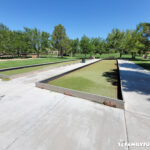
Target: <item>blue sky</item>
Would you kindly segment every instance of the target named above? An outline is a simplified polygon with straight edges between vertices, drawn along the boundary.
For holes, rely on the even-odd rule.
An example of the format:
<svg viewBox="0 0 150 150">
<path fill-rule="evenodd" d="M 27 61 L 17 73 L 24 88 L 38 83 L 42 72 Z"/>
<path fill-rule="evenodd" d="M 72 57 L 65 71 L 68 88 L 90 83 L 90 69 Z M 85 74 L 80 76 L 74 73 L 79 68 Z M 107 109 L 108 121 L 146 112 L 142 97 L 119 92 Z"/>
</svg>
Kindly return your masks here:
<svg viewBox="0 0 150 150">
<path fill-rule="evenodd" d="M 122 30 L 131 29 L 135 29 L 136 25 L 140 22 L 150 22 L 150 0 L 72 0 L 39 0 L 1 0 L 0 5 L 0 22 L 6 24 L 10 29 L 17 30 L 22 30 L 24 26 L 32 28 L 36 27 L 41 30 L 48 31 L 46 32 L 52 33 L 54 26 L 60 23 L 65 26 L 68 36 L 71 38 L 81 37 L 82 35 L 86 35 L 90 37 L 97 37 L 99 36 L 105 38 L 109 32 L 111 32 L 112 28 L 118 28 Z"/>
</svg>

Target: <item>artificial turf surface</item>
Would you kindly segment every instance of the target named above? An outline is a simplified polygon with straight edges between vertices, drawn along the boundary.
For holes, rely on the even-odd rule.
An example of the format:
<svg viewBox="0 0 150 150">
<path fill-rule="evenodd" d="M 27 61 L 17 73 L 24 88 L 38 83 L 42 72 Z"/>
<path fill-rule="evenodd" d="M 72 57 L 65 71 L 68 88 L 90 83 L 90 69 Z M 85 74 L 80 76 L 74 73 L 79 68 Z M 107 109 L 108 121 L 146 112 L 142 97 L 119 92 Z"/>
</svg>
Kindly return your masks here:
<svg viewBox="0 0 150 150">
<path fill-rule="evenodd" d="M 58 66 L 61 66 L 73 63 L 79 62 L 82 60 L 78 60 L 74 61 L 71 61 L 65 62 L 54 64 L 47 65 L 34 67 L 25 68 L 21 69 L 17 69 L 13 70 L 0 72 L 0 74 L 9 75 L 9 76 L 19 74 L 28 72 L 33 71 L 40 69 L 45 69 L 46 68 L 50 69 Z"/>
<path fill-rule="evenodd" d="M 19 67 L 28 65 L 32 65 L 45 63 L 54 62 L 61 61 L 70 60 L 73 58 L 66 58 L 68 57 L 61 58 L 57 58 L 51 57 L 53 58 L 41 58 L 31 59 L 23 60 L 9 61 L 0 61 L 0 69 L 7 68 L 15 67 Z"/>
<path fill-rule="evenodd" d="M 117 64 L 116 60 L 104 60 L 99 62 L 98 62 L 89 66 L 85 67 L 81 69 L 68 74 L 62 77 L 49 82 L 49 84 L 66 88 L 74 89 L 75 90 L 82 91 L 94 94 L 96 94 L 113 98 L 117 98 L 118 93 L 117 92 L 118 86 L 117 65 Z"/>
</svg>

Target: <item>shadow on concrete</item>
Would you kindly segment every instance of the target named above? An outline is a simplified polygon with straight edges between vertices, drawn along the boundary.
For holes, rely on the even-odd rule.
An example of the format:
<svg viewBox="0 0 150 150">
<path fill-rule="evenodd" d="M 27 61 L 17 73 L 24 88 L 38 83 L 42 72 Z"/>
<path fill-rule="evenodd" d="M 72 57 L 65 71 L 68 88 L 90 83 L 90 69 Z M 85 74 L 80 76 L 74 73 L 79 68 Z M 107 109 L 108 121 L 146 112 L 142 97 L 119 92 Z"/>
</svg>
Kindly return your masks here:
<svg viewBox="0 0 150 150">
<path fill-rule="evenodd" d="M 149 101 L 150 101 L 150 98 L 146 99 Z"/>
<path fill-rule="evenodd" d="M 122 82 L 123 90 L 127 92 L 136 92 L 143 95 L 150 95 L 150 74 L 143 72 L 134 71 L 128 70 L 121 70 L 120 73 L 122 80 L 123 78 Z"/>
<path fill-rule="evenodd" d="M 120 70 L 120 74 L 122 81 L 122 86 L 124 91 L 127 92 L 137 92 L 138 94 L 145 95 L 149 95 L 150 97 L 150 72 L 144 72 L 144 69 L 135 64 L 129 63 L 122 63 L 124 64 L 119 64 L 120 67 L 123 67 L 127 69 L 128 70 Z M 117 70 L 113 70 L 109 72 L 106 72 L 102 75 L 106 77 L 108 82 L 111 82 L 112 85 L 118 85 L 116 78 L 117 74 Z M 146 100 L 150 101 L 150 98 Z M 129 69 L 134 69 L 133 71 Z"/>
<path fill-rule="evenodd" d="M 143 70 L 143 68 L 138 66 L 138 65 L 130 63 L 123 63 L 118 65 L 121 67 L 131 69 Z M 139 65 L 140 65 L 140 64 L 139 63 Z"/>
<path fill-rule="evenodd" d="M 150 70 L 150 63 L 141 63 L 139 62 L 136 64 L 148 70 Z"/>
<path fill-rule="evenodd" d="M 6 95 L 1 95 L 0 97 L 0 101 L 4 96 Z"/>
</svg>

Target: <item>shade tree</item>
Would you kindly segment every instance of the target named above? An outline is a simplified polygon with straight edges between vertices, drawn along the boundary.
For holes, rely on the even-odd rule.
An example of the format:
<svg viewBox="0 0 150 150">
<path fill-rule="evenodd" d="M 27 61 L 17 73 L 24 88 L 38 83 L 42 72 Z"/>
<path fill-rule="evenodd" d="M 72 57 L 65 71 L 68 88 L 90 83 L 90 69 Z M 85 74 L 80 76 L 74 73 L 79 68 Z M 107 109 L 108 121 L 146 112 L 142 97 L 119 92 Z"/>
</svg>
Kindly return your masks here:
<svg viewBox="0 0 150 150">
<path fill-rule="evenodd" d="M 84 37 L 83 35 L 80 41 L 80 45 L 81 53 L 85 55 L 85 58 L 87 53 L 88 55 L 91 51 L 91 47 L 90 38 L 88 38 L 88 37 L 84 35 Z"/>
<path fill-rule="evenodd" d="M 63 57 L 63 54 L 66 44 L 65 44 L 67 36 L 66 31 L 66 30 L 63 25 L 59 24 L 60 25 L 55 26 L 52 34 L 52 42 L 53 48 L 54 50 L 58 50 L 59 53 L 57 54 L 62 57 Z"/>
</svg>

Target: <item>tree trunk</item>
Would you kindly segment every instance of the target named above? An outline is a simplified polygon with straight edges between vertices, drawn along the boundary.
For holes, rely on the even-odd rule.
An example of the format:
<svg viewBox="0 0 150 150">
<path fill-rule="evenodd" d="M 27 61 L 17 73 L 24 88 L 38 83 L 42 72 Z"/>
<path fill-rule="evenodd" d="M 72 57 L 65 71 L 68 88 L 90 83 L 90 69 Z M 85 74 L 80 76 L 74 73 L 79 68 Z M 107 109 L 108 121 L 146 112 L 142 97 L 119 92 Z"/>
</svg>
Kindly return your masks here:
<svg viewBox="0 0 150 150">
<path fill-rule="evenodd" d="M 61 57 L 63 57 L 63 50 L 61 46 L 60 53 Z"/>
<path fill-rule="evenodd" d="M 132 54 L 132 59 L 135 59 L 135 55 L 133 51 Z"/>
<path fill-rule="evenodd" d="M 20 54 L 19 50 L 17 50 L 17 51 L 17 55 L 19 58 Z"/>
<path fill-rule="evenodd" d="M 60 56 L 60 49 L 58 52 L 58 56 Z"/>
<path fill-rule="evenodd" d="M 120 59 L 122 57 L 122 53 L 120 51 Z"/>
<path fill-rule="evenodd" d="M 39 49 L 37 52 L 37 58 L 39 58 Z"/>
<path fill-rule="evenodd" d="M 74 54 L 72 52 L 71 50 L 70 56 L 71 58 L 73 54 L 74 57 Z"/>
</svg>

